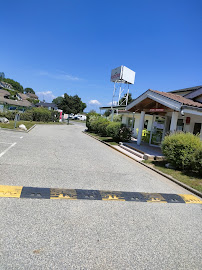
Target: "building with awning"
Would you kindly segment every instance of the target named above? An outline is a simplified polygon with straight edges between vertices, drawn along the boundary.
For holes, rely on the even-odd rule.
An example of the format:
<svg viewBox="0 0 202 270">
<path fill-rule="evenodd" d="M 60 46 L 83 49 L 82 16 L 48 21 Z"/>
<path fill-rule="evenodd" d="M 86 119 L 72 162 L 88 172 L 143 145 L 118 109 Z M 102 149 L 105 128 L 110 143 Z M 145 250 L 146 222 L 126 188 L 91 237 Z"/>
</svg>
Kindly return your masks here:
<svg viewBox="0 0 202 270">
<path fill-rule="evenodd" d="M 128 113 L 128 117 L 131 117 L 131 114 L 133 114 L 135 125 L 133 125 L 133 134 L 138 126 L 137 140 L 137 144 L 140 145 L 142 138 L 142 131 L 145 127 L 145 119 L 148 121 L 146 129 L 149 129 L 150 135 L 149 144 L 158 146 L 166 134 L 178 131 L 190 132 L 194 134 L 200 134 L 202 140 L 202 86 L 195 87 L 177 90 L 169 92 L 163 92 L 149 89 L 137 98 L 125 108 Z M 123 121 L 127 122 L 127 118 L 123 116 Z"/>
</svg>

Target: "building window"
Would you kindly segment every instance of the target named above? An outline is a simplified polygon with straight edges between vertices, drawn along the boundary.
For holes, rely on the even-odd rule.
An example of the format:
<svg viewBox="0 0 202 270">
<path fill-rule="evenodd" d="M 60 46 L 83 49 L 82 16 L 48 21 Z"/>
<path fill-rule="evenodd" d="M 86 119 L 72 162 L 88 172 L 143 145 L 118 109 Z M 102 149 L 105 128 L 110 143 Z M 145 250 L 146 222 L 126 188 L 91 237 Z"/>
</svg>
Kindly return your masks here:
<svg viewBox="0 0 202 270">
<path fill-rule="evenodd" d="M 133 129 L 134 128 L 135 120 L 134 118 L 134 124 L 133 122 L 133 118 L 128 118 L 128 124 L 127 125 L 128 127 Z"/>
<path fill-rule="evenodd" d="M 193 134 L 195 135 L 200 134 L 201 128 L 201 123 L 195 123 L 194 126 Z"/>
<path fill-rule="evenodd" d="M 148 125 L 148 120 L 145 120 L 144 123 L 144 129 L 147 129 Z"/>
<path fill-rule="evenodd" d="M 177 124 L 177 131 L 183 131 L 184 129 L 184 124 L 183 119 L 178 119 Z"/>
</svg>

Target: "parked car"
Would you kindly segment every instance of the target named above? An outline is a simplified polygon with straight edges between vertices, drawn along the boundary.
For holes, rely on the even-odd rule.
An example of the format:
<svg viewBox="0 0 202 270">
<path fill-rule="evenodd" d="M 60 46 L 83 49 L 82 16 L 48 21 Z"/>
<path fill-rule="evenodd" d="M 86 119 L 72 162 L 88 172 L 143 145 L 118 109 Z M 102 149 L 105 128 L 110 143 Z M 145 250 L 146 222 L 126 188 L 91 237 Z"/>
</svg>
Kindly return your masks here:
<svg viewBox="0 0 202 270">
<path fill-rule="evenodd" d="M 79 120 L 84 121 L 86 120 L 86 115 L 79 115 Z"/>
</svg>

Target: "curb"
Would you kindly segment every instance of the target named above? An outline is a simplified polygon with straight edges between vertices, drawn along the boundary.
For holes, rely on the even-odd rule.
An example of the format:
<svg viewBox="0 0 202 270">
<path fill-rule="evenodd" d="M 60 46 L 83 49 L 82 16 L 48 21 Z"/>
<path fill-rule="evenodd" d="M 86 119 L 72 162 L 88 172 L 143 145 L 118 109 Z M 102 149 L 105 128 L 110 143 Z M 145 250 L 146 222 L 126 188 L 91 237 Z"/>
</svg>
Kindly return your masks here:
<svg viewBox="0 0 202 270">
<path fill-rule="evenodd" d="M 28 131 L 18 130 L 5 128 L 0 128 L 0 130 L 3 130 L 15 132 L 26 133 Z"/>
<path fill-rule="evenodd" d="M 193 193 L 202 198 L 202 193 L 192 188 L 185 184 L 170 176 L 150 166 L 140 161 L 139 161 L 124 153 L 118 149 L 115 148 L 111 145 L 97 138 L 92 135 L 88 134 L 86 131 L 82 131 L 82 132 L 91 137 L 95 139 L 117 151 L 128 157 L 133 160 L 144 166 L 148 168 L 165 177 L 173 182 L 174 182 L 180 186 Z"/>
</svg>

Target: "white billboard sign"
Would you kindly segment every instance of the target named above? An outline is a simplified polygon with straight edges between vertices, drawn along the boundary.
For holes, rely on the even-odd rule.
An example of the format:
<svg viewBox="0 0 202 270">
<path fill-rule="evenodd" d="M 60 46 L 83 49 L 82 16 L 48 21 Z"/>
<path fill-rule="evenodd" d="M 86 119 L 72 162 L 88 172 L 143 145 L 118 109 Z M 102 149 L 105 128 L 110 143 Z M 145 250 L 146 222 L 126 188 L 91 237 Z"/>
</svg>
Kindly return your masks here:
<svg viewBox="0 0 202 270">
<path fill-rule="evenodd" d="M 116 68 L 111 71 L 111 81 L 113 82 L 121 80 L 122 74 L 122 66 L 121 66 L 117 68 Z"/>
<path fill-rule="evenodd" d="M 135 78 L 135 72 L 128 68 L 124 66 L 119 66 L 121 67 L 116 68 L 111 71 L 111 81 L 114 82 L 119 82 L 123 83 L 134 84 Z"/>
</svg>

